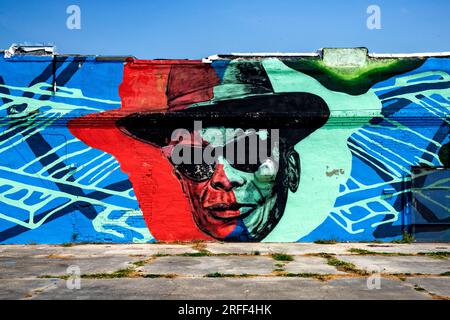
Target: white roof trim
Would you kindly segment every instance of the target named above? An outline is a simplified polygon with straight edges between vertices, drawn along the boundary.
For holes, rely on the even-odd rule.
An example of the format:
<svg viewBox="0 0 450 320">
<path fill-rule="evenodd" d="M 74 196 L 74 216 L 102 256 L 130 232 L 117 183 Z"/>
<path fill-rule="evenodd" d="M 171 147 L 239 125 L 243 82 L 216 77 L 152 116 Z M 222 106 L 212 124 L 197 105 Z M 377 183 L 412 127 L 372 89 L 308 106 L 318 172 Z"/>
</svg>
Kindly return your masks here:
<svg viewBox="0 0 450 320">
<path fill-rule="evenodd" d="M 321 56 L 322 49 L 318 50 L 320 51 L 305 53 L 306 52 L 298 53 L 285 53 L 277 52 L 243 53 L 219 54 L 212 55 L 208 57 L 203 59 L 203 62 L 210 63 L 215 60 L 220 60 L 223 56 L 244 57 L 317 57 Z M 414 53 L 391 53 L 393 54 L 385 53 L 368 53 L 368 58 L 398 58 L 431 57 L 450 57 L 450 51 L 445 52 L 436 52 Z"/>
<path fill-rule="evenodd" d="M 315 57 L 321 55 L 317 52 L 303 53 L 287 53 L 275 52 L 271 53 L 269 52 L 267 53 L 232 53 L 229 55 L 236 56 L 262 56 L 260 57 L 269 56 L 308 56 Z"/>
<path fill-rule="evenodd" d="M 320 56 L 320 52 L 301 53 L 291 53 L 271 52 L 266 52 L 262 53 L 240 53 L 220 54 L 216 54 L 209 56 L 201 60 L 206 63 L 210 63 L 215 60 L 217 60 L 224 59 L 220 56 L 246 57 L 318 57 Z"/>
<path fill-rule="evenodd" d="M 448 52 L 437 52 L 417 53 L 397 53 L 391 54 L 383 53 L 377 54 L 379 53 L 368 53 L 369 57 L 378 58 L 399 58 L 420 57 L 439 57 L 450 56 L 450 51 Z"/>
</svg>

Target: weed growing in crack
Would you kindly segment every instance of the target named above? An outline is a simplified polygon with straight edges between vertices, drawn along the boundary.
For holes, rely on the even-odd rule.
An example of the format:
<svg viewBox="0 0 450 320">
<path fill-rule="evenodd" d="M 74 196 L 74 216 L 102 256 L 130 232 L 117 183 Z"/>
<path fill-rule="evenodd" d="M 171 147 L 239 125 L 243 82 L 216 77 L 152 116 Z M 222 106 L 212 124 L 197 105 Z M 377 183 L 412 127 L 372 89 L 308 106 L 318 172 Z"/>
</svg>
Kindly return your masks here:
<svg viewBox="0 0 450 320">
<path fill-rule="evenodd" d="M 279 261 L 292 261 L 294 260 L 293 256 L 288 254 L 282 253 L 275 253 L 271 255 L 274 260 Z"/>
</svg>

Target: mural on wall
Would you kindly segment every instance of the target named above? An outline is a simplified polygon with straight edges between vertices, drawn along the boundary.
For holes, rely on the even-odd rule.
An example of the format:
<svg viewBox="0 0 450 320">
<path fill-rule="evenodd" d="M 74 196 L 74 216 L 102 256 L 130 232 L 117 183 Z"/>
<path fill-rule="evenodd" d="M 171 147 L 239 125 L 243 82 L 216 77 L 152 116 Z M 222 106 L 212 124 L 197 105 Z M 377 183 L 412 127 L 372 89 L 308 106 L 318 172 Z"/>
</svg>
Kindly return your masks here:
<svg viewBox="0 0 450 320">
<path fill-rule="evenodd" d="M 291 242 L 330 239 L 345 241 L 389 241 L 401 238 L 403 233 L 413 231 L 411 167 L 448 167 L 450 87 L 450 58 L 368 59 L 363 66 L 348 68 L 325 65 L 320 57 L 226 57 L 207 62 L 183 60 L 101 60 L 94 57 L 14 57 L 0 60 L 0 97 L 2 101 L 0 135 L 0 243 L 133 242 L 206 240 Z M 432 238 L 437 231 L 441 240 L 450 237 L 449 175 L 441 174 L 432 186 L 444 191 L 437 200 L 424 191 L 420 193 L 433 207 L 439 230 L 427 229 Z M 246 150 L 266 146 L 267 157 L 254 159 L 247 153 L 237 162 L 238 154 L 225 152 L 241 142 Z M 181 146 L 186 157 L 192 158 L 208 150 L 214 152 L 214 161 L 175 162 L 176 151 Z M 182 139 L 172 139 L 176 129 L 184 129 Z"/>
</svg>

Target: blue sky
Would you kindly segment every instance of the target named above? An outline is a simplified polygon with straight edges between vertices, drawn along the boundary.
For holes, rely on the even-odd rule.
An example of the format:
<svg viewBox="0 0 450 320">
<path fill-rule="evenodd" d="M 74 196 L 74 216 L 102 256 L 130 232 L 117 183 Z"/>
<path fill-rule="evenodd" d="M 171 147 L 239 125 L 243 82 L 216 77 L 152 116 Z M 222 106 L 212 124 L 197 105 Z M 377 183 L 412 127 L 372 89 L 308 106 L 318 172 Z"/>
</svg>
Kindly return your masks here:
<svg viewBox="0 0 450 320">
<path fill-rule="evenodd" d="M 319 0 L 224 0 L 220 1 L 190 0 L 33 0 L 0 0 L 0 49 L 8 48 L 11 43 L 54 44 L 59 53 L 99 54 L 104 55 L 133 55 L 142 59 L 165 58 L 200 58 L 219 53 L 244 52 L 312 52 L 322 47 L 342 47 L 367 46 L 371 52 L 384 53 L 404 53 L 438 51 L 450 51 L 450 0 L 370 0 L 343 0 L 337 1 Z M 366 27 L 367 7 L 373 3 L 381 8 L 381 30 L 370 30 Z M 65 9 L 72 4 L 78 5 L 81 10 L 81 30 L 66 29 L 67 14 Z"/>
</svg>

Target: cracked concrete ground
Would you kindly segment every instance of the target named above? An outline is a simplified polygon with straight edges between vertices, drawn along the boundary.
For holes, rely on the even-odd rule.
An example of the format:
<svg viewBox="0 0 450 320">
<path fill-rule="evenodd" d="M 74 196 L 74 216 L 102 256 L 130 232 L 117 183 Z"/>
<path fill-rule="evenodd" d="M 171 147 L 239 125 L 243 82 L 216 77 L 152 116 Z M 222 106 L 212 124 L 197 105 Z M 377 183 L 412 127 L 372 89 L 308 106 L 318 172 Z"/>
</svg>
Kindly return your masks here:
<svg viewBox="0 0 450 320">
<path fill-rule="evenodd" d="M 0 245 L 0 299 L 225 299 L 265 299 L 269 300 L 284 299 L 450 299 L 450 244 L 395 244 L 355 243 L 321 244 L 300 243 L 288 244 L 253 243 L 244 244 L 228 243 L 210 243 L 164 244 L 91 244 L 67 246 L 37 245 Z M 79 270 L 80 278 L 74 279 L 68 271 L 69 266 L 75 266 L 75 270 Z M 80 289 L 68 289 L 72 285 L 77 284 L 79 279 Z"/>
</svg>

